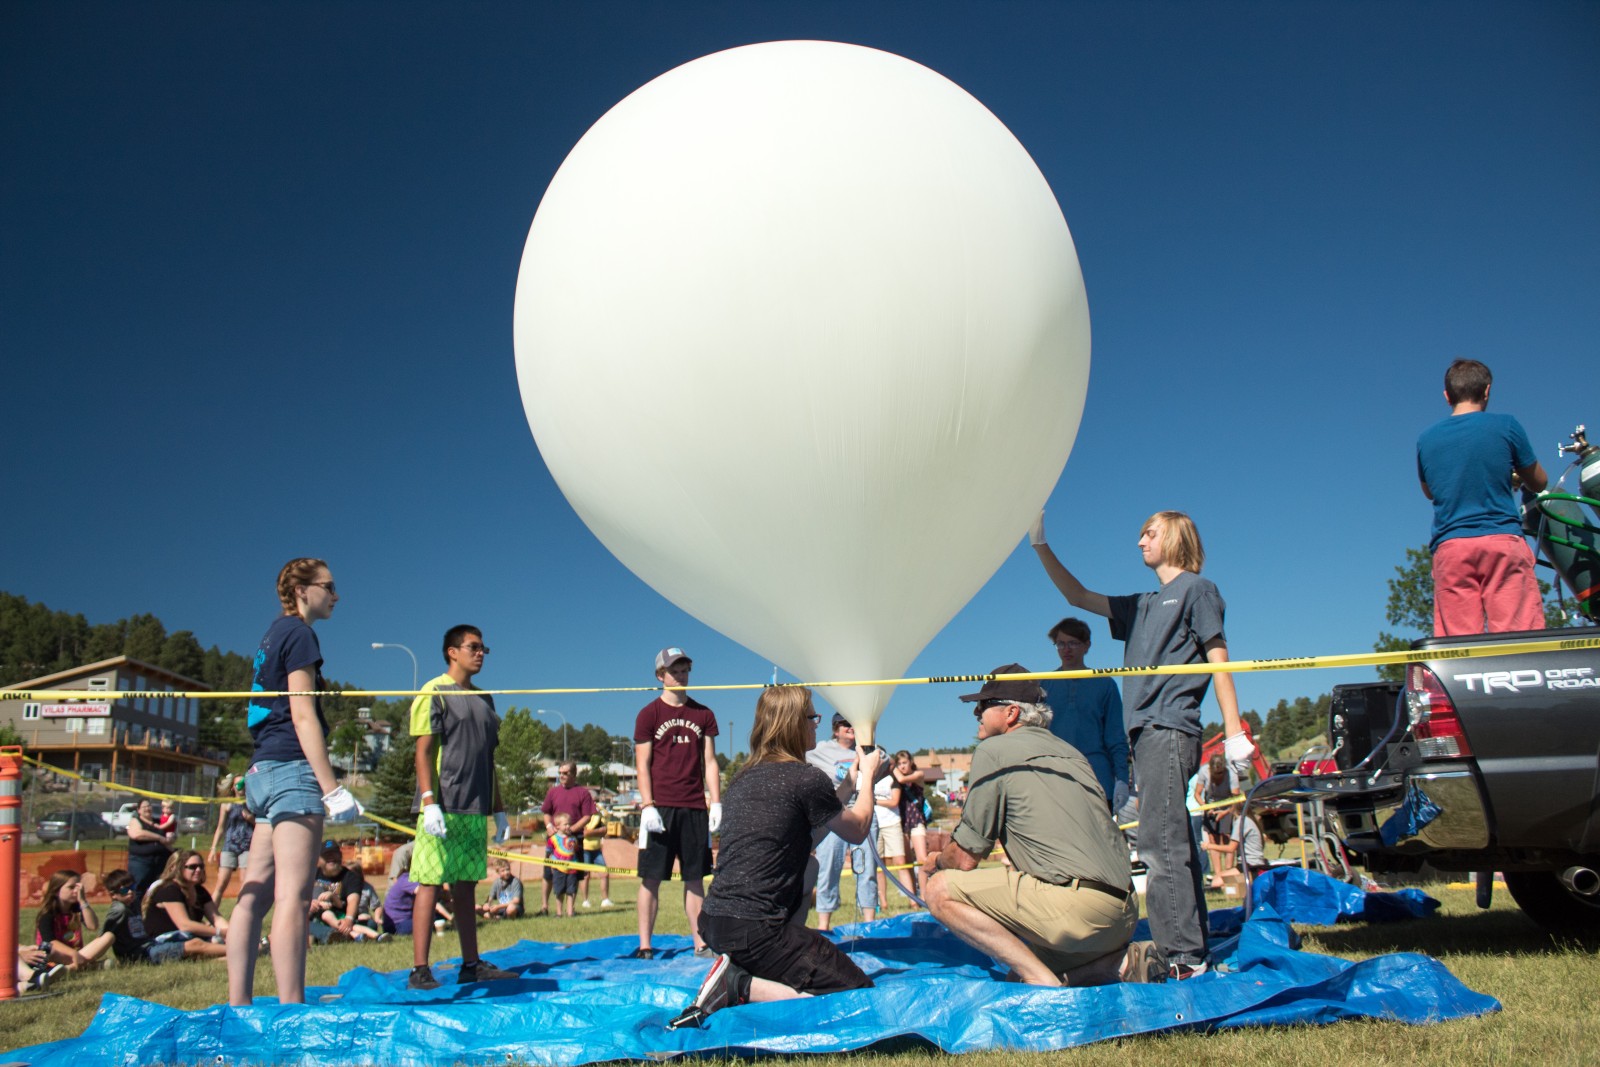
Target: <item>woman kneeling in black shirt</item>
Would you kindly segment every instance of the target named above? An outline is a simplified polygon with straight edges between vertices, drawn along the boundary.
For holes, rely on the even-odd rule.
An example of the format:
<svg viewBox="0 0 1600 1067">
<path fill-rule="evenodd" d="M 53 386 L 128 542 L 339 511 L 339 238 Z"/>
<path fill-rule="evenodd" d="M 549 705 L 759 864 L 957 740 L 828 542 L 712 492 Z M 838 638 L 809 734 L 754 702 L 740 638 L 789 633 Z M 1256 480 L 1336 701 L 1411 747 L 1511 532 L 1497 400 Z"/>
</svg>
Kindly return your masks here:
<svg viewBox="0 0 1600 1067">
<path fill-rule="evenodd" d="M 872 783 L 884 758 L 881 749 L 857 750 L 857 769 L 863 783 L 852 808 L 845 810 L 842 798 L 855 790 L 856 774 L 847 775 L 836 791 L 827 774 L 805 762 L 805 752 L 815 745 L 819 716 L 813 709 L 810 690 L 796 685 L 764 689 L 757 703 L 748 764 L 726 789 L 718 866 L 699 918 L 699 934 L 718 955 L 692 1004 L 670 1026 L 698 1025 L 715 1010 L 749 1002 L 772 1001 L 871 986 L 871 981 L 835 943 L 804 925 L 807 914 L 805 876 L 811 850 L 829 830 L 852 844 L 861 842 L 873 827 Z"/>
</svg>

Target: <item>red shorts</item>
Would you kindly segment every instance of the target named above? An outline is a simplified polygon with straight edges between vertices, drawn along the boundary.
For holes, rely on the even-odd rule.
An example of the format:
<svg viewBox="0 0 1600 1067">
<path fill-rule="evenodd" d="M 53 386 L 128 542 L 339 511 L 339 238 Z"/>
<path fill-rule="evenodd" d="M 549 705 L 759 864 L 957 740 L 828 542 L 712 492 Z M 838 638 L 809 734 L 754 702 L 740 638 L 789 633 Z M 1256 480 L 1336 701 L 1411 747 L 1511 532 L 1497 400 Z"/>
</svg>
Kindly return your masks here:
<svg viewBox="0 0 1600 1067">
<path fill-rule="evenodd" d="M 1432 574 L 1434 586 L 1434 636 L 1445 636 L 1544 629 L 1543 607 L 1534 572 L 1534 557 L 1522 535 L 1502 534 L 1445 540 L 1432 554 Z"/>
</svg>

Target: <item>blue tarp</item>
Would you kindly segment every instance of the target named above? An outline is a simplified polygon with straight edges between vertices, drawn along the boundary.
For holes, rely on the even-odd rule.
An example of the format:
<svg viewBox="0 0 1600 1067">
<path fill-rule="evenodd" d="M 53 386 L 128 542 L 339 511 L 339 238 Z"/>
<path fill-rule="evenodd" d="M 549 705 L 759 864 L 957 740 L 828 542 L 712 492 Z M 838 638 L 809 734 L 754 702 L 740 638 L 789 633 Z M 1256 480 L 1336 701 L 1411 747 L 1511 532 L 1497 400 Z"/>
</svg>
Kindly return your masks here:
<svg viewBox="0 0 1600 1067">
<path fill-rule="evenodd" d="M 1292 867 L 1279 867 L 1268 870 L 1255 878 L 1251 887 L 1252 909 L 1268 904 L 1277 915 L 1305 924 L 1330 925 L 1342 920 L 1389 921 L 1424 917 L 1439 909 L 1440 902 L 1413 888 L 1390 892 L 1372 892 L 1331 878 L 1318 872 Z"/>
<path fill-rule="evenodd" d="M 15 1051 L 7 1059 L 49 1067 L 191 1063 L 341 1065 L 355 1063 L 434 1065 L 506 1063 L 571 1064 L 667 1058 L 691 1054 L 836 1053 L 884 1043 L 923 1041 L 954 1053 L 992 1049 L 1049 1050 L 1145 1032 L 1376 1018 L 1423 1023 L 1499 1010 L 1498 1001 L 1464 987 L 1437 960 L 1418 954 L 1390 954 L 1356 963 L 1292 950 L 1292 929 L 1264 902 L 1241 924 L 1237 908 L 1216 915 L 1218 931 L 1231 926 L 1239 932 L 1212 940 L 1214 958 L 1226 961 L 1219 970 L 1182 983 L 1046 990 L 1001 981 L 997 967 L 922 912 L 843 928 L 837 933 L 876 988 L 788 1002 L 745 1005 L 715 1013 L 703 1029 L 667 1030 L 665 1026 L 690 1000 L 709 963 L 694 958 L 686 936 L 659 937 L 656 961 L 623 959 L 637 941 L 623 936 L 571 945 L 524 942 L 486 957 L 522 975 L 519 981 L 456 986 L 451 965 L 434 968 L 445 985 L 431 993 L 406 990 L 406 972 L 350 971 L 336 987 L 309 989 L 305 1007 L 284 1008 L 263 999 L 249 1009 L 179 1010 L 109 994 L 82 1037 Z"/>
</svg>

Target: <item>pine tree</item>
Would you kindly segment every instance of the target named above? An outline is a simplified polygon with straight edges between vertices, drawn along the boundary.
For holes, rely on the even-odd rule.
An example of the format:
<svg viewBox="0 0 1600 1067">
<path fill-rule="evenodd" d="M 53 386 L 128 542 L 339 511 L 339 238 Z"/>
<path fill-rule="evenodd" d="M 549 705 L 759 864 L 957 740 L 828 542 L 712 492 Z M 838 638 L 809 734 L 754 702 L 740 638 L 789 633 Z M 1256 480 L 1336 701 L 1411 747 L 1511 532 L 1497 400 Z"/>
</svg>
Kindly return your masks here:
<svg viewBox="0 0 1600 1067">
<path fill-rule="evenodd" d="M 390 749 L 379 761 L 371 779 L 374 786 L 374 793 L 368 809 L 374 814 L 402 825 L 409 825 L 415 821 L 412 809 L 416 791 L 415 752 L 415 739 L 408 734 L 399 734 L 392 742 Z"/>
</svg>

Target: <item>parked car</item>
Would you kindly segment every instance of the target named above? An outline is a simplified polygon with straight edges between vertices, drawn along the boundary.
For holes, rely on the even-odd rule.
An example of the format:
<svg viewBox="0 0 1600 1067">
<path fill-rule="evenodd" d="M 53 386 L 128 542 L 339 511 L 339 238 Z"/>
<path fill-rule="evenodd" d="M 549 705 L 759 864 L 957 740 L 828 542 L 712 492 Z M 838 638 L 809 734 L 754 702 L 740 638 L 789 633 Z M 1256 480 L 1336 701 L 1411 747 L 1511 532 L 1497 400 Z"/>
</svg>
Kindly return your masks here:
<svg viewBox="0 0 1600 1067">
<path fill-rule="evenodd" d="M 40 820 L 36 831 L 38 839 L 42 842 L 71 841 L 85 839 L 98 840 L 111 839 L 114 835 L 113 829 L 101 818 L 99 813 L 91 811 L 60 812 Z"/>
</svg>

